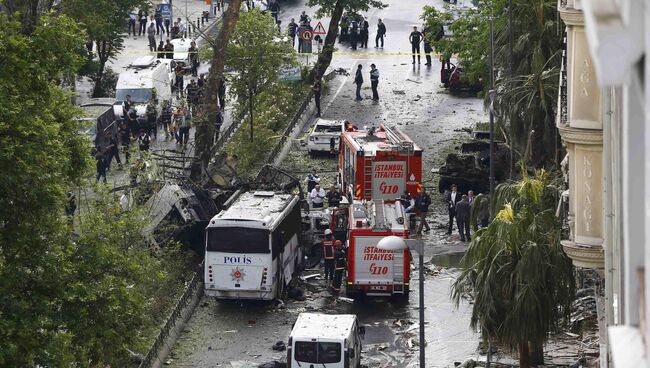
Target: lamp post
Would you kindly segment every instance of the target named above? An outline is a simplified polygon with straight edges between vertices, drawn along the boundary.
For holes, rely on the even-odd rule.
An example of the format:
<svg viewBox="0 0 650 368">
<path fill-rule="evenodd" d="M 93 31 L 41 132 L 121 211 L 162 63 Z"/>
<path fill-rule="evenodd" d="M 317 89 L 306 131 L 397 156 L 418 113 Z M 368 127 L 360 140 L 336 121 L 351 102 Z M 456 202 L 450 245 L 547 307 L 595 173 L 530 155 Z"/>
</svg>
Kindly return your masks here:
<svg viewBox="0 0 650 368">
<path fill-rule="evenodd" d="M 425 347 L 424 322 L 424 257 L 423 253 L 424 249 L 423 242 L 422 240 L 408 239 L 406 240 L 400 237 L 391 235 L 383 238 L 379 241 L 376 247 L 382 250 L 392 251 L 410 249 L 418 252 L 419 264 L 419 325 L 420 353 L 419 357 L 420 363 L 420 368 L 425 368 Z"/>
</svg>

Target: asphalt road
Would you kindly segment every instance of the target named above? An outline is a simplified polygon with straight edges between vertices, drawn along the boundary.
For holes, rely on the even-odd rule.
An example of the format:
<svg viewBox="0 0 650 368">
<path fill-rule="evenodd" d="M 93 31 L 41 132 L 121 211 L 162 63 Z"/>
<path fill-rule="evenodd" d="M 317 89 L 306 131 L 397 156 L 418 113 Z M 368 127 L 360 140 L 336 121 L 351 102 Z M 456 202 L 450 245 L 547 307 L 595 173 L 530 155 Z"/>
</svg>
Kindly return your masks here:
<svg viewBox="0 0 650 368">
<path fill-rule="evenodd" d="M 340 74 L 330 81 L 322 102 L 324 118 L 349 120 L 360 126 L 376 126 L 383 123 L 399 126 L 424 149 L 424 173 L 442 162 L 442 153 L 453 148 L 460 130 L 486 120 L 482 99 L 452 96 L 442 88 L 439 79 L 440 64 L 434 56 L 432 67 L 425 66 L 424 56 L 420 64 L 411 64 L 411 57 L 394 54 L 410 52 L 408 37 L 414 24 L 420 26 L 419 16 L 423 5 L 442 6 L 442 1 L 405 0 L 390 0 L 388 9 L 369 11 L 366 15 L 371 26 L 369 48 L 353 51 L 346 45 L 337 43 L 338 51 L 332 63 L 332 70 L 342 68 L 351 75 Z M 312 280 L 302 285 L 308 301 L 288 301 L 281 309 L 272 303 L 219 302 L 205 299 L 201 302 L 172 351 L 169 367 L 245 367 L 273 360 L 284 360 L 285 353 L 274 352 L 270 347 L 278 340 L 287 340 L 292 324 L 300 312 L 311 311 L 330 313 L 355 313 L 367 328 L 362 356 L 364 365 L 371 367 L 410 367 L 418 365 L 417 292 L 417 271 L 413 270 L 412 294 L 408 303 L 392 303 L 384 299 L 370 299 L 349 304 L 331 296 L 322 280 Z M 440 271 L 428 273 L 425 279 L 425 303 L 427 367 L 453 367 L 454 362 L 477 357 L 478 335 L 469 328 L 470 308 L 463 302 L 458 309 L 450 302 L 449 289 L 458 272 L 452 268 L 459 257 L 435 256 L 465 251 L 465 247 L 457 238 L 443 235 L 444 217 L 432 216 L 433 231 L 425 236 L 427 266 Z M 314 159 L 307 158 L 306 149 L 296 142 L 283 167 L 300 176 L 314 166 L 326 172 L 336 169 L 335 160 L 326 157 Z M 304 9 L 313 17 L 314 10 L 306 7 L 304 0 L 282 1 L 281 17 L 283 28 Z M 353 72 L 359 64 L 363 66 L 366 83 L 362 91 L 365 99 L 359 103 L 354 100 Z M 370 101 L 369 71 L 372 62 L 380 69 L 379 102 Z M 377 18 L 382 18 L 388 29 L 383 50 L 373 47 Z M 434 186 L 432 175 L 427 173 L 428 186 Z"/>
</svg>

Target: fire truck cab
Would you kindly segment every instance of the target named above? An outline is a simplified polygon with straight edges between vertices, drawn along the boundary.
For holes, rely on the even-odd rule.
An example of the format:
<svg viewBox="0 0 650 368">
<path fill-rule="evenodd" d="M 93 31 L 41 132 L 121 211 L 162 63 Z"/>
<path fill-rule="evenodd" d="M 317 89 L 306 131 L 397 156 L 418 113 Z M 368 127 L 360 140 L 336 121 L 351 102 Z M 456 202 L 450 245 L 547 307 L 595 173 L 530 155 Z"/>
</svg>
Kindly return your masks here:
<svg viewBox="0 0 650 368">
<path fill-rule="evenodd" d="M 364 130 L 344 132 L 341 136 L 338 179 L 340 186 L 346 195 L 353 199 L 397 199 L 406 189 L 414 198 L 421 189 L 422 171 L 422 150 L 405 134 L 397 128 L 382 125 L 379 129 L 369 128 Z"/>
<path fill-rule="evenodd" d="M 408 249 L 396 251 L 381 250 L 376 247 L 377 243 L 384 237 L 392 235 L 407 238 L 409 234 L 403 207 L 399 201 L 392 201 L 377 199 L 368 201 L 364 200 L 355 200 L 348 208 L 334 211 L 332 224 L 335 238 L 345 241 L 347 254 L 346 291 L 348 296 L 353 297 L 362 294 L 370 296 L 408 296 L 410 277 L 410 253 Z"/>
</svg>

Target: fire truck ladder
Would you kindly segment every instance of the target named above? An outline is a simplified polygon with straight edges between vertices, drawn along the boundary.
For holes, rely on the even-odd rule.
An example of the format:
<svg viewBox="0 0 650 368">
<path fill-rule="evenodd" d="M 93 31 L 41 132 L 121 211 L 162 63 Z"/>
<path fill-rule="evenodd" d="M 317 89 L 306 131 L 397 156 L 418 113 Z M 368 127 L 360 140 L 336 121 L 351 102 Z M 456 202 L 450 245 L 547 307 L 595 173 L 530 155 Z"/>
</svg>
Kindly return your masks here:
<svg viewBox="0 0 650 368">
<path fill-rule="evenodd" d="M 362 198 L 368 198 L 366 199 L 372 198 L 372 183 L 373 175 L 372 164 L 373 162 L 372 157 L 364 156 L 364 193 L 362 193 Z"/>
<path fill-rule="evenodd" d="M 412 141 L 400 131 L 395 128 L 390 126 L 384 125 L 383 127 L 387 138 L 394 144 L 398 145 L 402 150 L 413 151 L 414 149 L 414 145 Z"/>
</svg>

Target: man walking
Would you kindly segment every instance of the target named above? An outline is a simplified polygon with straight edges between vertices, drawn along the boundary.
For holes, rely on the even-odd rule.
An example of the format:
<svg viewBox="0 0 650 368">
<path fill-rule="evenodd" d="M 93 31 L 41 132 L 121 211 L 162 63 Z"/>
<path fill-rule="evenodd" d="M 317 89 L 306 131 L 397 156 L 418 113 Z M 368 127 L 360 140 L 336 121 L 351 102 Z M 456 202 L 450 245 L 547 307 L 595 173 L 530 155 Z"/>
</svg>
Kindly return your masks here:
<svg viewBox="0 0 650 368">
<path fill-rule="evenodd" d="M 128 34 L 130 37 L 132 32 L 133 36 L 136 36 L 136 21 L 137 17 L 135 13 L 131 12 L 129 13 L 128 26 Z"/>
<path fill-rule="evenodd" d="M 386 33 L 386 29 L 385 25 L 381 19 L 378 20 L 377 29 L 377 34 L 375 40 L 375 48 L 379 48 L 379 41 L 381 41 L 381 48 L 385 47 L 384 46 L 384 38 Z"/>
<path fill-rule="evenodd" d="M 314 94 L 315 103 L 317 111 L 316 116 L 319 117 L 321 116 L 321 87 L 321 83 L 320 79 L 317 79 L 312 89 Z"/>
<path fill-rule="evenodd" d="M 446 193 L 446 200 L 448 209 L 449 219 L 449 223 L 447 235 L 452 235 L 454 217 L 456 217 L 456 205 L 461 199 L 461 195 L 457 192 L 457 188 L 456 184 L 452 184 L 451 191 Z"/>
<path fill-rule="evenodd" d="M 165 33 L 165 29 L 163 25 L 163 20 L 161 10 L 159 7 L 155 10 L 154 16 L 156 31 L 156 35 L 159 35 L 161 31 L 164 35 Z"/>
<path fill-rule="evenodd" d="M 379 71 L 376 67 L 374 63 L 371 66 L 370 77 L 373 96 L 372 100 L 374 101 L 378 101 L 379 99 L 377 87 L 378 87 L 379 75 Z"/>
<path fill-rule="evenodd" d="M 194 78 L 198 76 L 197 71 L 199 64 L 199 52 L 197 47 L 195 41 L 192 41 L 189 48 L 188 49 L 190 66 L 191 68 L 191 74 Z"/>
<path fill-rule="evenodd" d="M 428 38 L 424 32 L 423 33 L 423 38 L 424 50 L 426 61 L 425 65 L 427 66 L 431 66 L 432 65 L 432 61 L 431 54 L 433 51 L 431 44 Z"/>
<path fill-rule="evenodd" d="M 426 218 L 431 201 L 429 194 L 427 192 L 425 187 L 422 187 L 422 191 L 418 195 L 415 201 L 415 205 L 416 213 L 420 221 L 418 227 L 417 234 L 421 234 L 423 227 L 427 228 L 423 231 L 427 232 L 430 231 L 430 227 L 426 220 Z"/>
<path fill-rule="evenodd" d="M 156 40 L 155 35 L 156 37 L 156 30 L 154 22 L 150 23 L 147 29 L 147 34 L 149 45 L 150 51 L 155 52 L 156 52 Z"/>
<path fill-rule="evenodd" d="M 146 26 L 148 19 L 147 13 L 142 10 L 140 10 L 138 14 L 139 27 L 138 34 L 139 36 L 146 33 Z"/>
<path fill-rule="evenodd" d="M 413 64 L 415 64 L 415 57 L 417 53 L 418 63 L 419 65 L 420 61 L 420 44 L 422 41 L 422 33 L 418 31 L 416 26 L 414 26 L 412 31 L 409 37 L 409 42 L 411 43 L 412 49 Z"/>
<path fill-rule="evenodd" d="M 323 248 L 324 268 L 324 272 L 325 280 L 334 280 L 335 253 L 334 240 L 330 229 L 326 229 L 324 233 L 325 237 L 323 241 Z"/>
<path fill-rule="evenodd" d="M 360 24 L 360 38 L 361 48 L 367 48 L 368 41 L 369 37 L 369 24 L 368 22 L 364 17 Z"/>
<path fill-rule="evenodd" d="M 457 203 L 455 208 L 457 221 L 460 235 L 461 239 L 463 242 L 471 240 L 470 233 L 470 227 L 469 223 L 470 217 L 470 204 L 467 195 L 463 195 L 461 201 Z"/>
<path fill-rule="evenodd" d="M 356 84 L 356 101 L 360 101 L 363 100 L 360 93 L 363 82 L 362 69 L 362 65 L 358 65 L 358 66 L 355 77 L 354 84 Z"/>
<path fill-rule="evenodd" d="M 292 47 L 295 47 L 295 38 L 297 33 L 298 25 L 295 21 L 295 19 L 293 18 L 291 18 L 291 22 L 289 23 L 287 27 L 288 31 L 288 34 L 292 42 Z"/>
</svg>

